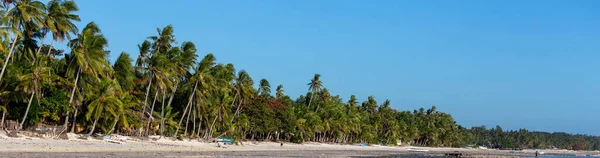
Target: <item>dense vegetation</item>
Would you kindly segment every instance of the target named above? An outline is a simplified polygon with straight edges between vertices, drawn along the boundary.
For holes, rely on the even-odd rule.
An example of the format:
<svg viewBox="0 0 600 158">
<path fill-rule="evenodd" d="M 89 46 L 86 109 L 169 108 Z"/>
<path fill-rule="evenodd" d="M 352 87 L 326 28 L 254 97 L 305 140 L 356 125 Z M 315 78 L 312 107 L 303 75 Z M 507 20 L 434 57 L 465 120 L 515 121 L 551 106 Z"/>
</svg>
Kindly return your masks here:
<svg viewBox="0 0 600 158">
<path fill-rule="evenodd" d="M 578 144 L 585 149 L 597 149 L 599 138 L 595 137 L 554 133 L 529 132 L 525 130 L 504 132 L 499 128 L 488 130 L 478 127 L 469 130 L 458 126 L 449 114 L 437 111 L 435 107 L 410 111 L 400 111 L 390 108 L 391 102 L 387 100 L 380 104 L 371 96 L 361 103 L 354 95 L 345 101 L 339 96 L 330 94 L 316 73 L 311 80 L 307 76 L 307 93 L 294 99 L 286 95 L 282 85 L 272 86 L 267 79 L 253 80 L 245 70 L 236 70 L 233 64 L 218 63 L 214 54 L 205 54 L 200 59 L 194 43 L 188 41 L 176 42 L 172 25 L 158 29 L 156 36 L 140 37 L 139 56 L 133 57 L 123 51 L 112 65 L 108 61 L 107 41 L 98 25 L 92 22 L 80 29 L 73 23 L 81 20 L 75 13 L 78 9 L 74 1 L 52 0 L 46 4 L 32 0 L 3 0 L 0 36 L 0 47 L 2 66 L 0 77 L 0 109 L 2 113 L 2 128 L 6 128 L 5 119 L 20 121 L 16 131 L 41 124 L 62 125 L 67 132 L 100 133 L 142 136 L 155 135 L 206 140 L 220 136 L 232 137 L 237 140 L 288 141 L 301 143 L 306 141 L 348 143 L 369 143 L 394 145 L 400 143 L 423 146 L 459 146 L 478 145 L 501 148 L 570 148 Z M 68 50 L 58 50 L 52 47 L 55 42 L 67 42 Z M 50 45 L 43 43 L 50 37 Z"/>
</svg>

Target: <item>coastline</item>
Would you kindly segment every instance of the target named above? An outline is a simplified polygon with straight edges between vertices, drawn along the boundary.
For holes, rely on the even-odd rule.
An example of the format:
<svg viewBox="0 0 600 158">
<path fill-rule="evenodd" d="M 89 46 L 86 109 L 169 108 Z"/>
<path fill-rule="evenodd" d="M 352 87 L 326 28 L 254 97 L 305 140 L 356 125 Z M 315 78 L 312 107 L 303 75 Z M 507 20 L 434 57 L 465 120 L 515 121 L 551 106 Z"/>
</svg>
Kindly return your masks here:
<svg viewBox="0 0 600 158">
<path fill-rule="evenodd" d="M 3 130 L 0 135 L 0 153 L 4 153 L 1 157 L 19 157 L 23 156 L 30 157 L 138 157 L 187 157 L 191 156 L 210 157 L 313 157 L 338 157 L 407 155 L 420 156 L 444 156 L 444 154 L 458 152 L 470 157 L 534 156 L 536 150 L 523 150 L 516 153 L 513 151 L 489 149 L 447 148 L 432 147 L 390 146 L 385 146 L 373 145 L 369 146 L 347 145 L 332 144 L 308 142 L 303 144 L 285 143 L 281 147 L 279 143 L 273 142 L 243 142 L 244 146 L 238 145 L 227 145 L 227 148 L 218 147 L 216 143 L 199 142 L 196 140 L 172 140 L 164 138 L 153 140 L 141 140 L 133 138 L 122 144 L 113 143 L 93 138 L 81 139 L 75 137 L 80 135 L 69 133 L 69 139 L 48 139 L 19 135 L 19 137 L 8 137 Z M 569 155 L 573 156 L 577 154 L 600 154 L 596 151 L 543 150 L 537 151 L 546 153 L 543 155 Z M 412 148 L 427 150 L 429 152 L 412 152 L 408 150 Z M 158 138 L 156 135 L 151 138 Z"/>
</svg>

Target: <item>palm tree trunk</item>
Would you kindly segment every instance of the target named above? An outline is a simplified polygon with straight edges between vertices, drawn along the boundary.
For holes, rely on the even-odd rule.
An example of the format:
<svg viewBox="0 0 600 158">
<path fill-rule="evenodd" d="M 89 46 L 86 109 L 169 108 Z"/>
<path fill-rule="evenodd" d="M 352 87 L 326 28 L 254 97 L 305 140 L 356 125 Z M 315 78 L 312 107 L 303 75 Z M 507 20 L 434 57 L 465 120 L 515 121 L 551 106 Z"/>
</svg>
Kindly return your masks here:
<svg viewBox="0 0 600 158">
<path fill-rule="evenodd" d="M 215 116 L 215 119 L 214 119 L 210 128 L 209 133 L 207 133 L 207 137 L 205 138 L 209 138 L 212 137 L 213 131 L 214 126 L 216 121 L 218 117 L 219 116 Z"/>
<path fill-rule="evenodd" d="M 188 127 L 189 123 L 189 119 L 192 114 L 192 112 L 193 106 L 190 106 L 189 109 L 188 115 L 187 115 L 185 127 L 184 136 L 187 136 Z M 194 123 L 194 127 L 195 129 L 195 125 Z"/>
<path fill-rule="evenodd" d="M 31 98 L 30 96 L 29 102 L 24 115 L 22 120 L 19 126 L 18 130 L 21 130 L 28 114 L 28 112 L 30 108 L 30 106 L 32 102 L 33 98 L 35 94 L 35 90 L 33 93 L 32 91 Z"/>
<path fill-rule="evenodd" d="M 200 133 L 201 129 L 202 125 L 201 127 L 202 124 L 202 120 L 200 118 L 198 121 L 197 131 L 196 136 L 199 140 L 200 138 Z"/>
<path fill-rule="evenodd" d="M 177 135 L 177 133 L 180 128 L 181 124 L 183 120 L 186 115 L 187 110 L 188 112 L 188 108 L 189 108 L 193 98 L 193 96 L 195 93 L 197 86 L 197 80 L 194 87 L 194 88 L 191 95 L 190 96 L 188 100 L 188 104 L 187 102 L 186 107 L 182 116 L 179 122 L 177 127 L 176 128 L 175 135 Z M 186 132 L 187 130 L 187 120 L 186 122 Z M 189 118 L 189 113 L 188 115 L 188 120 Z M 169 103 L 170 105 L 170 102 Z"/>
<path fill-rule="evenodd" d="M 237 107 L 235 112 L 234 115 L 235 116 L 232 116 L 230 123 L 232 123 L 236 114 L 238 113 L 239 109 L 239 104 L 238 107 Z M 238 93 L 237 91 L 235 96 L 234 94 L 234 98 L 232 102 L 232 106 L 236 105 L 235 104 L 235 101 L 238 95 L 239 95 L 239 90 Z"/>
<path fill-rule="evenodd" d="M 313 99 L 315 93 L 313 91 L 311 94 L 311 97 L 309 101 L 308 108 L 310 108 L 311 103 Z"/>
<path fill-rule="evenodd" d="M 0 73 L 0 81 L 2 81 L 2 78 L 5 72 L 6 68 L 6 67 L 8 64 L 8 62 L 11 57 L 13 53 L 16 42 L 18 38 L 18 35 L 15 35 L 15 37 L 13 41 L 13 42 L 6 59 L 5 60 L 3 67 Z"/>
<path fill-rule="evenodd" d="M 71 128 L 71 132 L 76 132 L 74 131 L 75 129 L 76 121 L 76 117 L 78 113 L 78 108 L 75 108 L 74 116 L 73 119 L 73 123 Z"/>
<path fill-rule="evenodd" d="M 96 127 L 97 122 L 99 119 L 99 117 L 98 117 L 94 120 L 92 128 L 88 134 L 87 133 L 88 136 L 92 135 L 95 129 L 95 125 Z"/>
<path fill-rule="evenodd" d="M 147 126 L 146 135 L 149 136 L 149 133 L 151 122 L 153 118 L 153 111 L 156 100 L 158 96 L 158 91 L 156 91 L 154 98 L 154 100 L 151 108 L 150 111 L 149 120 L 148 118 Z"/>
<path fill-rule="evenodd" d="M 37 50 L 35 54 L 34 55 L 34 56 L 40 53 L 42 48 L 45 41 L 46 35 L 43 35 L 40 45 Z M 34 59 L 31 64 L 32 65 L 36 64 L 35 63 L 35 59 Z"/>
<path fill-rule="evenodd" d="M 152 74 L 151 72 L 149 82 L 147 87 L 145 95 L 144 106 L 141 108 L 143 109 L 142 116 L 140 116 L 142 119 L 145 114 L 145 111 L 147 107 L 147 102 L 150 91 L 152 81 L 153 77 L 152 78 Z M 150 115 L 149 117 L 151 117 Z"/>
<path fill-rule="evenodd" d="M 191 132 L 190 137 L 193 137 L 195 135 L 196 129 L 196 113 L 191 114 L 193 115 L 192 120 L 192 127 L 193 127 L 191 131 L 189 132 Z"/>
<path fill-rule="evenodd" d="M 50 56 L 51 54 L 52 46 L 55 40 L 53 39 L 52 39 L 50 44 L 49 47 L 48 51 L 47 52 L 47 56 Z"/>
<path fill-rule="evenodd" d="M 243 101 L 241 98 L 238 104 L 238 106 L 236 110 L 236 111 L 232 117 L 230 122 L 232 122 L 236 115 L 238 114 L 241 107 L 241 105 Z"/>
<path fill-rule="evenodd" d="M 320 106 L 321 105 L 317 105 L 317 107 L 315 111 L 316 112 L 317 112 Z"/>
<path fill-rule="evenodd" d="M 115 129 L 116 126 L 118 122 L 121 115 L 120 113 L 115 119 L 115 120 L 110 131 L 109 130 L 108 134 L 112 134 Z"/>
<path fill-rule="evenodd" d="M 69 104 L 72 104 L 76 88 L 77 88 L 77 85 L 80 75 L 81 68 L 78 68 L 78 69 L 76 77 L 74 84 L 74 88 L 72 90 L 71 95 L 69 100 Z M 67 112 L 64 125 L 64 130 L 67 130 L 68 126 L 69 114 L 70 111 L 67 111 Z M 73 116 L 76 117 L 76 115 Z M 75 124 L 75 122 L 72 123 Z"/>
<path fill-rule="evenodd" d="M 164 136 L 163 135 L 164 129 L 164 109 L 166 94 L 166 90 L 163 90 L 163 94 L 162 97 L 163 95 L 162 99 L 163 97 L 161 104 L 162 104 L 161 107 L 161 117 L 160 132 L 160 137 Z"/>
<path fill-rule="evenodd" d="M 2 116 L 0 124 L 0 130 L 4 130 L 5 129 L 4 125 L 6 113 L 6 110 L 9 109 L 5 106 L 7 105 L 3 106 L 6 108 L 4 109 L 3 110 Z"/>
</svg>

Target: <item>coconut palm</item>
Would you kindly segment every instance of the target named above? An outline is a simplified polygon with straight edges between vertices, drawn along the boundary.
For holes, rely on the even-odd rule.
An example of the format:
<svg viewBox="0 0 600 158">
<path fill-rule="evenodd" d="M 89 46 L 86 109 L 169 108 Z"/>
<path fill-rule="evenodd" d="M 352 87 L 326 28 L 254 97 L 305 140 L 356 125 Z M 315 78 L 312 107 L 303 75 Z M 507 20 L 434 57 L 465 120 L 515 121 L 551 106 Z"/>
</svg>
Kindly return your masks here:
<svg viewBox="0 0 600 158">
<path fill-rule="evenodd" d="M 280 99 L 284 96 L 285 96 L 284 92 L 285 92 L 283 89 L 283 85 L 278 85 L 276 89 L 276 99 Z"/>
<path fill-rule="evenodd" d="M 133 90 L 134 86 L 133 83 L 135 78 L 133 65 L 131 64 L 132 60 L 128 54 L 124 52 L 122 52 L 114 63 L 113 68 L 116 75 L 114 76 L 123 90 L 128 91 Z"/>
<path fill-rule="evenodd" d="M 213 77 L 210 72 L 215 65 L 215 61 L 216 59 L 213 54 L 208 53 L 199 63 L 195 70 L 193 75 L 189 79 L 188 83 L 194 83 L 194 88 L 188 99 L 189 99 L 185 109 L 192 109 L 191 105 L 193 100 L 195 96 L 197 102 L 202 102 L 204 95 L 213 89 L 215 83 L 215 79 Z M 179 123 L 180 125 L 184 117 L 181 117 Z M 190 113 L 187 114 L 190 115 Z M 178 131 L 178 129 L 175 130 Z M 200 108 L 195 108 L 198 109 Z"/>
<path fill-rule="evenodd" d="M 72 22 L 76 21 L 80 21 L 80 16 L 72 13 L 78 11 L 78 7 L 74 1 L 70 0 L 50 0 L 46 6 L 47 8 L 47 12 L 44 21 L 45 25 L 45 29 L 52 33 L 52 38 L 51 42 L 47 51 L 47 56 L 51 56 L 52 44 L 56 41 L 63 42 L 65 39 L 70 40 L 71 38 L 71 34 L 77 34 L 77 26 Z M 41 50 L 44 40 L 42 39 L 40 47 L 37 52 Z M 42 36 L 45 38 L 46 35 Z"/>
<path fill-rule="evenodd" d="M 270 88 L 270 84 L 267 80 L 263 78 L 263 79 L 260 80 L 259 89 L 258 88 L 259 95 L 264 96 L 270 96 L 271 91 Z"/>
<path fill-rule="evenodd" d="M 108 114 L 116 119 L 119 117 L 119 114 L 123 113 L 123 104 L 117 95 L 120 90 L 117 81 L 110 79 L 102 79 L 101 83 L 95 93 L 89 94 L 94 96 L 96 99 L 90 102 L 87 107 L 88 111 L 85 116 L 88 121 L 93 121 L 92 126 L 88 134 L 89 135 L 93 134 L 98 121 L 103 115 Z"/>
<path fill-rule="evenodd" d="M 110 66 L 106 60 L 106 53 L 104 49 L 107 45 L 107 41 L 96 24 L 93 22 L 87 24 L 80 34 L 78 34 L 76 39 L 69 41 L 68 45 L 71 49 L 71 54 L 72 58 L 69 62 L 69 65 L 67 73 L 70 77 L 75 77 L 69 101 L 69 104 L 72 104 L 75 96 L 75 91 L 79 82 L 78 82 L 81 74 L 87 74 L 93 76 L 105 76 L 104 69 L 105 68 Z M 69 111 L 67 111 L 65 122 L 65 129 L 67 126 L 69 115 Z M 77 109 L 74 104 L 70 106 L 75 109 L 74 118 L 77 116 L 78 107 Z M 72 124 L 75 125 L 75 119 Z M 72 132 L 74 129 L 73 125 Z"/>
<path fill-rule="evenodd" d="M 254 83 L 252 79 L 248 73 L 244 70 L 241 70 L 238 74 L 236 78 L 236 81 L 234 87 L 237 93 L 236 95 L 239 96 L 239 101 L 235 111 L 234 116 L 231 118 L 233 122 L 233 120 L 237 114 L 238 114 L 242 107 L 244 105 L 252 99 L 253 99 L 254 93 L 254 88 L 252 87 Z"/>
<path fill-rule="evenodd" d="M 31 94 L 25 113 L 21 122 L 19 125 L 19 130 L 22 129 L 23 125 L 26 120 L 31 105 L 35 94 L 38 105 L 39 105 L 41 89 L 41 84 L 45 82 L 50 82 L 50 67 L 46 66 L 45 58 L 40 56 L 31 68 L 31 73 L 27 73 L 20 77 L 21 85 L 22 90 L 26 92 L 30 92 Z"/>
<path fill-rule="evenodd" d="M 3 67 L 0 73 L 0 83 L 7 67 L 9 61 L 11 57 L 14 52 L 17 41 L 21 35 L 21 32 L 17 31 L 18 30 L 30 33 L 35 30 L 26 30 L 26 28 L 31 29 L 38 26 L 38 24 L 43 24 L 43 17 L 45 16 L 44 12 L 46 8 L 44 4 L 38 1 L 26 0 L 22 0 L 18 1 L 5 1 L 5 5 L 14 4 L 16 7 L 11 8 L 7 11 L 3 21 L 12 29 L 16 32 L 13 32 L 14 36 L 12 44 L 6 58 L 5 59 Z"/>
<path fill-rule="evenodd" d="M 166 107 L 171 107 L 171 104 L 176 93 L 180 82 L 183 80 L 186 74 L 189 74 L 189 71 L 192 69 L 196 62 L 196 49 L 194 44 L 190 42 L 183 42 L 181 48 L 175 48 L 168 52 L 167 56 L 169 57 L 173 66 L 171 67 L 174 72 L 172 79 L 173 78 L 174 87 Z M 164 133 L 165 119 L 164 105 L 161 111 L 161 137 Z"/>
<path fill-rule="evenodd" d="M 321 75 L 317 73 L 317 75 L 316 73 L 310 83 L 308 83 L 309 89 L 312 93 L 311 92 L 311 97 L 309 101 L 308 107 L 310 107 L 312 101 L 314 97 L 322 87 L 323 85 L 322 81 L 320 81 L 320 77 Z"/>
<path fill-rule="evenodd" d="M 171 64 L 169 58 L 169 53 L 175 40 L 173 33 L 173 27 L 169 25 L 162 29 L 157 28 L 158 36 L 151 36 L 147 38 L 153 41 L 151 45 L 152 49 L 150 54 L 147 54 L 147 44 L 145 41 L 140 48 L 140 54 L 143 50 L 144 57 L 138 59 L 138 65 L 145 65 L 145 67 L 141 67 L 142 72 L 146 72 L 146 80 L 148 83 L 146 94 L 146 98 L 144 101 L 144 113 L 147 106 L 147 102 L 150 89 L 152 87 L 152 83 L 155 83 L 156 90 L 161 89 L 165 95 L 167 88 L 167 86 L 171 86 L 172 78 L 173 75 L 172 70 L 174 65 Z M 149 111 L 150 111 L 149 117 L 152 117 L 154 111 L 152 106 Z M 151 119 L 149 119 L 147 129 L 150 129 Z M 158 98 L 154 98 L 155 101 Z M 164 107 L 160 109 L 164 109 Z"/>
</svg>

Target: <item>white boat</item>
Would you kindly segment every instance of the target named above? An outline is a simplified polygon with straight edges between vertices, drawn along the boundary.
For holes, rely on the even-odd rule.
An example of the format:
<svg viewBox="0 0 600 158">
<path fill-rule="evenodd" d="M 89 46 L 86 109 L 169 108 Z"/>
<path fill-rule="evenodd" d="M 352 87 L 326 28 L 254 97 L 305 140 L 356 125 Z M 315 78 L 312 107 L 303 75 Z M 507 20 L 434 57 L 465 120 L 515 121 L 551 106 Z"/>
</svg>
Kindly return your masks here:
<svg viewBox="0 0 600 158">
<path fill-rule="evenodd" d="M 423 149 L 419 149 L 412 148 L 408 149 L 408 151 L 415 152 L 427 152 L 430 150 Z"/>
</svg>

